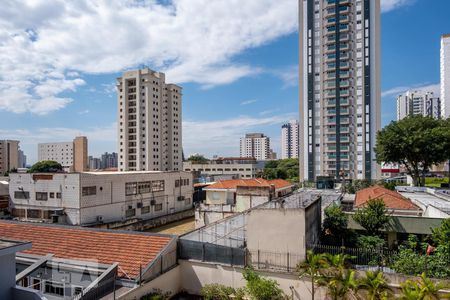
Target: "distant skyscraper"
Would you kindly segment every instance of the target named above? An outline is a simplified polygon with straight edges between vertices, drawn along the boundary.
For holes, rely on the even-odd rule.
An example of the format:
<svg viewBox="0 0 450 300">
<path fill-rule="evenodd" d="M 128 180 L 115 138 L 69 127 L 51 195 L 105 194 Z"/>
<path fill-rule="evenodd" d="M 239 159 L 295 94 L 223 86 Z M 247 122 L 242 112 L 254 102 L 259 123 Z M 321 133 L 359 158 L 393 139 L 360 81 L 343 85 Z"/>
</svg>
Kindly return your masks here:
<svg viewBox="0 0 450 300">
<path fill-rule="evenodd" d="M 26 156 L 22 150 L 18 150 L 18 168 L 25 168 L 26 166 L 26 161 L 27 157 Z"/>
<path fill-rule="evenodd" d="M 441 87 L 441 114 L 442 118 L 446 118 L 450 117 L 450 34 L 444 34 L 441 39 L 440 61 Z"/>
<path fill-rule="evenodd" d="M 380 166 L 376 164 L 374 150 L 376 133 L 380 128 L 381 119 L 380 108 L 380 0 L 299 0 L 300 33 L 299 37 L 300 63 L 299 89 L 300 93 L 300 119 L 303 123 L 300 129 L 300 180 L 314 180 L 319 176 L 330 176 L 337 178 L 344 174 L 350 179 L 376 179 L 381 177 Z"/>
<path fill-rule="evenodd" d="M 118 137 L 119 145 L 119 171 L 148 170 L 182 170 L 182 88 L 174 84 L 165 84 L 165 74 L 146 69 L 125 72 L 122 77 L 117 79 L 119 115 L 118 125 L 119 129 Z"/>
<path fill-rule="evenodd" d="M 117 153 L 114 152 L 112 153 L 105 152 L 105 153 L 101 155 L 101 167 L 102 169 L 117 168 L 118 164 L 118 157 Z"/>
<path fill-rule="evenodd" d="M 0 176 L 4 175 L 3 174 L 19 167 L 19 141 L 13 140 L 0 140 Z"/>
<path fill-rule="evenodd" d="M 78 136 L 80 137 L 76 137 L 73 141 L 73 171 L 76 172 L 82 172 L 87 171 L 89 167 L 88 158 L 88 142 L 87 138 L 83 136 Z"/>
<path fill-rule="evenodd" d="M 101 169 L 101 167 L 102 163 L 100 158 L 95 158 L 91 156 L 90 155 L 88 159 L 89 163 L 89 168 L 92 172 L 92 170 L 96 170 Z"/>
<path fill-rule="evenodd" d="M 281 159 L 294 158 L 299 158 L 299 124 L 297 120 L 293 120 L 288 123 L 283 125 L 282 124 L 281 137 Z"/>
<path fill-rule="evenodd" d="M 434 96 L 433 92 L 423 91 L 417 90 L 419 91 L 408 91 L 405 93 L 398 96 L 397 101 L 397 120 L 400 120 L 408 116 L 416 115 L 429 116 L 435 118 L 440 118 L 441 110 L 440 99 Z"/>
<path fill-rule="evenodd" d="M 247 157 L 254 158 L 258 160 L 267 160 L 272 158 L 270 147 L 270 138 L 261 133 L 249 133 L 251 134 L 246 134 L 246 136 L 240 139 L 240 157 Z"/>
</svg>

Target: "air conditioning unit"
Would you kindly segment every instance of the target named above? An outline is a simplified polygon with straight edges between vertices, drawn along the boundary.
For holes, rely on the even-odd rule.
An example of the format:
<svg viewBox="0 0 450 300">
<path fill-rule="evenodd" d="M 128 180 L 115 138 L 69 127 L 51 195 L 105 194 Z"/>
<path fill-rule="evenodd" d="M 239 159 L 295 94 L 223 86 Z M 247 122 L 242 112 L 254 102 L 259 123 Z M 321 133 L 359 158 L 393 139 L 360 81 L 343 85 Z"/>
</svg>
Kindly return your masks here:
<svg viewBox="0 0 450 300">
<path fill-rule="evenodd" d="M 103 217 L 101 216 L 97 216 L 96 218 L 97 222 L 102 222 L 103 221 Z"/>
<path fill-rule="evenodd" d="M 151 200 L 150 203 L 150 205 L 155 205 L 156 204 L 156 200 Z"/>
</svg>

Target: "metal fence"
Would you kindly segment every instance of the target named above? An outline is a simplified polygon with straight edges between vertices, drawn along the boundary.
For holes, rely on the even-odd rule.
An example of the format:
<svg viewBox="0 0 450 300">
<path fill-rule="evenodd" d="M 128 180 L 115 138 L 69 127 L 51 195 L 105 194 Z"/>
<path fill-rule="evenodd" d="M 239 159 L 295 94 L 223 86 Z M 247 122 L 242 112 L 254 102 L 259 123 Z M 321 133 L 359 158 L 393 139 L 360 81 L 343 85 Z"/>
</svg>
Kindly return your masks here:
<svg viewBox="0 0 450 300">
<path fill-rule="evenodd" d="M 247 250 L 247 266 L 251 266 L 255 269 L 262 270 L 266 270 L 282 272 L 295 272 L 297 264 L 305 259 L 304 255 L 294 253 L 286 252 L 275 252 L 256 250 Z"/>
<path fill-rule="evenodd" d="M 391 265 L 395 256 L 399 253 L 395 250 L 381 249 L 373 249 L 353 248 L 337 246 L 326 245 L 316 244 L 307 245 L 307 249 L 311 250 L 315 253 L 327 253 L 335 255 L 338 254 L 345 254 L 350 256 L 349 261 L 352 265 L 356 267 L 365 266 L 370 266 L 387 267 Z"/>
<path fill-rule="evenodd" d="M 246 266 L 246 250 L 243 248 L 237 248 L 202 242 L 189 240 L 180 239 L 178 242 L 178 256 L 180 259 L 195 260 L 206 262 L 218 263 L 223 264 L 237 266 Z"/>
</svg>

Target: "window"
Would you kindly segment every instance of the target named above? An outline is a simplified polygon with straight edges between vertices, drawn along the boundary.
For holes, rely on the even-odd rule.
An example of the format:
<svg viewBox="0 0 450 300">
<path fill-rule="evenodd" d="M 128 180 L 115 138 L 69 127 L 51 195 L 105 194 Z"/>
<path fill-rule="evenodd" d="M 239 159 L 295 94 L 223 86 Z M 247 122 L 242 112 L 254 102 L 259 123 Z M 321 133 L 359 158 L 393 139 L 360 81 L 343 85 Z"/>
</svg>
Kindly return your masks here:
<svg viewBox="0 0 450 300">
<path fill-rule="evenodd" d="M 58 283 L 50 281 L 46 281 L 45 284 L 45 293 L 58 295 L 60 296 L 64 296 L 64 289 L 63 284 Z"/>
<path fill-rule="evenodd" d="M 127 209 L 126 212 L 126 216 L 127 218 L 135 216 L 136 212 L 134 208 L 130 208 L 132 209 Z"/>
<path fill-rule="evenodd" d="M 139 182 L 138 185 L 138 193 L 140 194 L 145 193 L 149 193 L 153 191 L 151 190 L 152 186 L 151 181 L 146 181 L 148 182 Z"/>
<path fill-rule="evenodd" d="M 56 193 L 56 197 L 57 199 L 61 199 L 61 193 L 57 192 L 59 193 Z"/>
<path fill-rule="evenodd" d="M 185 197 L 183 196 L 178 196 L 177 199 L 177 201 L 184 201 L 185 199 Z"/>
<path fill-rule="evenodd" d="M 190 205 L 191 203 L 191 202 L 190 198 L 186 198 L 185 201 L 185 205 Z"/>
<path fill-rule="evenodd" d="M 150 206 L 145 206 L 141 208 L 141 214 L 146 214 L 150 212 Z"/>
<path fill-rule="evenodd" d="M 155 207 L 155 211 L 161 211 L 162 209 L 162 204 L 156 204 Z"/>
<path fill-rule="evenodd" d="M 53 192 L 48 193 L 51 195 L 49 196 L 52 200 L 55 196 L 55 193 Z"/>
<path fill-rule="evenodd" d="M 30 192 L 20 191 L 15 191 L 14 194 L 14 198 L 17 199 L 28 199 L 30 198 L 29 193 Z"/>
<path fill-rule="evenodd" d="M 48 199 L 48 194 L 45 192 L 36 192 L 36 200 L 39 201 L 47 201 Z"/>
<path fill-rule="evenodd" d="M 96 186 L 90 186 L 88 187 L 82 187 L 82 196 L 96 195 Z"/>
<path fill-rule="evenodd" d="M 165 187 L 164 180 L 158 180 L 156 181 L 152 181 L 152 188 L 153 192 L 164 191 Z"/>
<path fill-rule="evenodd" d="M 131 182 L 133 183 L 126 183 L 125 186 L 125 192 L 127 196 L 132 195 L 138 194 L 137 193 L 137 183 L 135 182 Z"/>
</svg>

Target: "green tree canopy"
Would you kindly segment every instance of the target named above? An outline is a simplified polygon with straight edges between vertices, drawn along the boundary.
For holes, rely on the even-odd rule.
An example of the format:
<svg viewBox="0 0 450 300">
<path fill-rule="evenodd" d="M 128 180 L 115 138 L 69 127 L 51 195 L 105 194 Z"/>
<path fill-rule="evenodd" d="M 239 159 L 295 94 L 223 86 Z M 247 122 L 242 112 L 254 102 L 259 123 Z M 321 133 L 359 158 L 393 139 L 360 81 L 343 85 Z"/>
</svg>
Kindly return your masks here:
<svg viewBox="0 0 450 300">
<path fill-rule="evenodd" d="M 389 220 L 389 216 L 387 214 L 385 205 L 382 199 L 376 198 L 378 199 L 369 199 L 366 206 L 362 208 L 357 210 L 353 216 L 353 219 L 366 230 L 367 234 L 372 236 L 379 235 L 381 230 L 385 228 Z"/>
<path fill-rule="evenodd" d="M 271 180 L 272 179 L 287 179 L 293 181 L 298 181 L 299 171 L 299 161 L 295 158 L 290 158 L 292 159 L 287 159 L 268 161 L 265 165 L 263 173 L 263 178 Z"/>
<path fill-rule="evenodd" d="M 434 165 L 444 162 L 450 158 L 450 120 L 438 120 L 430 117 L 416 116 L 411 116 L 398 121 L 394 121 L 377 133 L 377 141 L 375 149 L 377 162 L 396 163 L 403 165 L 412 177 L 416 186 L 423 186 L 425 181 L 420 178 L 422 174 Z"/>
<path fill-rule="evenodd" d="M 35 173 L 42 172 L 46 173 L 53 172 L 61 172 L 63 169 L 62 165 L 59 163 L 55 161 L 45 160 L 46 161 L 41 161 L 34 164 L 29 171 L 29 173 Z"/>
<path fill-rule="evenodd" d="M 196 155 L 191 155 L 187 160 L 193 163 L 194 164 L 205 164 L 209 162 L 209 160 L 204 156 L 200 154 L 194 154 Z"/>
<path fill-rule="evenodd" d="M 323 235 L 327 240 L 331 240 L 331 244 L 339 244 L 345 236 L 347 232 L 348 219 L 348 215 L 343 212 L 340 206 L 336 205 L 337 204 L 333 204 L 329 206 L 324 210 L 325 217 L 323 223 Z"/>
</svg>

